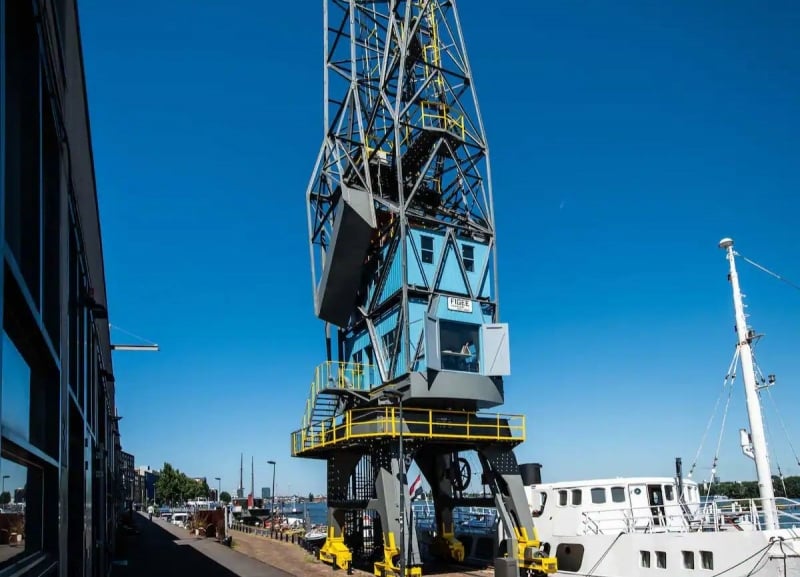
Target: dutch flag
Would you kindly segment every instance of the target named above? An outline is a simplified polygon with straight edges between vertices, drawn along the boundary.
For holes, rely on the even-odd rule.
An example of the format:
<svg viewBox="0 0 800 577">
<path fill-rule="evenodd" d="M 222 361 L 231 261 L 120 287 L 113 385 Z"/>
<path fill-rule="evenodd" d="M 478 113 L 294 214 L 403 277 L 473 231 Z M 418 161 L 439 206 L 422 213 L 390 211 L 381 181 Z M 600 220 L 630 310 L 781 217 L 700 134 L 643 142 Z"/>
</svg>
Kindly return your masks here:
<svg viewBox="0 0 800 577">
<path fill-rule="evenodd" d="M 413 499 L 418 493 L 421 494 L 423 493 L 421 485 L 421 474 L 418 474 L 416 478 L 410 486 L 409 489 L 409 496 Z"/>
</svg>

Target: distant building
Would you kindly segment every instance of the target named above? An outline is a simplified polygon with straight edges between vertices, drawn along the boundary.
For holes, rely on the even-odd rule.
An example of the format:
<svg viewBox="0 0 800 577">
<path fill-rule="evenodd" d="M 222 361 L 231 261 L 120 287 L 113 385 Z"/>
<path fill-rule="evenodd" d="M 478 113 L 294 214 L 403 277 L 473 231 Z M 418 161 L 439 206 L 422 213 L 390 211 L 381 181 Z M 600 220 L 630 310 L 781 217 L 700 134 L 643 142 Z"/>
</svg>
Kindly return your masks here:
<svg viewBox="0 0 800 577">
<path fill-rule="evenodd" d="M 134 502 L 138 502 L 144 504 L 150 503 L 156 498 L 156 483 L 160 475 L 160 471 L 155 470 L 151 470 L 149 466 L 139 466 L 134 469 Z"/>
<path fill-rule="evenodd" d="M 134 455 L 123 451 L 121 453 L 120 473 L 122 477 L 123 483 L 124 498 L 127 500 L 134 501 L 136 500 L 134 489 Z"/>
<path fill-rule="evenodd" d="M 261 492 L 262 499 L 267 500 L 271 499 L 271 491 L 270 487 L 262 487 Z"/>
</svg>

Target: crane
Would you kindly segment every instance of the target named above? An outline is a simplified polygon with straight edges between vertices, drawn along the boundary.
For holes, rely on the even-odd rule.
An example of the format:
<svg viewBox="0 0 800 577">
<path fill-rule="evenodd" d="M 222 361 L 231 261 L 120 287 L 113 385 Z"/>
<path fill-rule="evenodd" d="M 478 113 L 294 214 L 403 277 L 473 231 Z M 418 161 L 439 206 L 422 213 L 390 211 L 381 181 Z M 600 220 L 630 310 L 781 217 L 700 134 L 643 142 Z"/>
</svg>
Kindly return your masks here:
<svg viewBox="0 0 800 577">
<path fill-rule="evenodd" d="M 372 561 L 375 575 L 421 576 L 422 562 L 407 492 L 406 470 L 415 462 L 431 488 L 435 509 L 437 534 L 430 550 L 455 562 L 464 560 L 464 547 L 455 534 L 452 509 L 463 505 L 495 506 L 502 521 L 495 572 L 500 576 L 555 573 L 556 561 L 543 552 L 524 493 L 520 470 L 512 449 L 525 439 L 525 417 L 484 412 L 504 403 L 503 377 L 510 374 L 509 325 L 499 322 L 495 225 L 488 148 L 459 18 L 454 0 L 325 0 L 324 5 L 324 136 L 307 191 L 308 226 L 315 314 L 324 322 L 327 359 L 315 369 L 300 429 L 291 434 L 292 455 L 326 460 L 328 499 L 328 536 L 319 558 L 341 568 Z M 490 497 L 468 497 L 467 453 L 478 458 Z"/>
</svg>

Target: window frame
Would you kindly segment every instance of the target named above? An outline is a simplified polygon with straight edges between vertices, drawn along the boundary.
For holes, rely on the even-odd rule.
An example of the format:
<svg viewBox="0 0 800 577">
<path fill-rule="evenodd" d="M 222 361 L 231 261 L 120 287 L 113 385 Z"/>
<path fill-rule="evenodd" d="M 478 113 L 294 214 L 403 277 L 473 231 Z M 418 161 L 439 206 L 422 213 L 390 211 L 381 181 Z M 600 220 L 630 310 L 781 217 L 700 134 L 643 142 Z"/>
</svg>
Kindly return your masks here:
<svg viewBox="0 0 800 577">
<path fill-rule="evenodd" d="M 475 257 L 474 252 L 475 246 L 468 244 L 461 244 L 461 254 L 464 267 L 467 272 L 474 272 L 475 266 Z M 469 255 L 466 254 L 469 250 Z"/>
<path fill-rule="evenodd" d="M 433 264 L 435 259 L 434 258 L 435 254 L 434 247 L 434 237 L 430 235 L 420 234 L 420 257 L 423 264 Z"/>
</svg>

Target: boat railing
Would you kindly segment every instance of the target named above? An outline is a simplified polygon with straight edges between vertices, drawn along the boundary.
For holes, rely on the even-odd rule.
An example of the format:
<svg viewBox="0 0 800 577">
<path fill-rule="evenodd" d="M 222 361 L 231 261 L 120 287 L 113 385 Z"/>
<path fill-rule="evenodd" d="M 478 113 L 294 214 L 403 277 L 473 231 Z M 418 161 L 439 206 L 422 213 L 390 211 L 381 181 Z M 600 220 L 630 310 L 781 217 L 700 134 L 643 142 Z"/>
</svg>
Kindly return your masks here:
<svg viewBox="0 0 800 577">
<path fill-rule="evenodd" d="M 697 518 L 700 522 L 702 530 L 709 531 L 742 530 L 763 530 L 763 507 L 765 500 L 760 498 L 732 499 L 719 499 L 707 504 L 698 511 Z M 800 526 L 800 501 L 786 498 L 775 498 L 774 501 L 779 527 Z"/>
<path fill-rule="evenodd" d="M 583 534 L 645 533 L 666 532 L 688 532 L 692 530 L 692 525 L 685 515 L 675 506 L 644 506 L 640 507 L 633 507 L 588 511 L 582 511 Z"/>
</svg>

